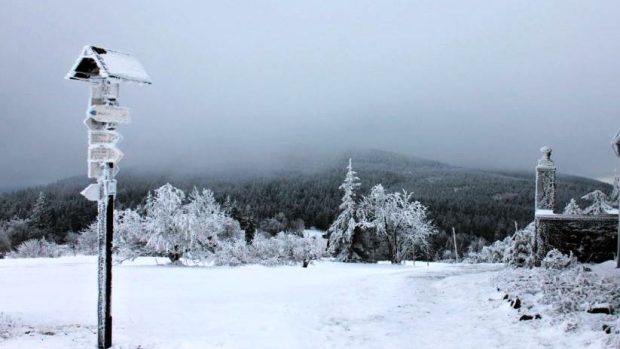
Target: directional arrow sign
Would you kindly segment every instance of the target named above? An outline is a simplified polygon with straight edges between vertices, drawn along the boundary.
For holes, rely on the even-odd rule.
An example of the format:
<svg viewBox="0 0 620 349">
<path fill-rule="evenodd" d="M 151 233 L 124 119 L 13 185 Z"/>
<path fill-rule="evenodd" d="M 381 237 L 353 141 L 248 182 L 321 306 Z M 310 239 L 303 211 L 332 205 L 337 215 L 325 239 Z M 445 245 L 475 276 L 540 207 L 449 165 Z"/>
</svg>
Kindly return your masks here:
<svg viewBox="0 0 620 349">
<path fill-rule="evenodd" d="M 89 146 L 88 157 L 88 162 L 98 162 L 105 163 L 110 162 L 114 163 L 118 162 L 123 158 L 124 154 L 119 149 L 112 145 L 97 144 Z"/>
<path fill-rule="evenodd" d="M 104 105 L 92 105 L 87 111 L 87 116 L 92 118 L 97 121 L 101 122 L 112 123 L 129 123 L 130 121 L 129 109 L 125 107 L 114 106 Z"/>
<path fill-rule="evenodd" d="M 100 130 L 94 131 L 90 130 L 89 133 L 89 145 L 100 144 L 105 144 L 114 145 L 123 140 L 122 136 L 118 132 L 110 130 Z"/>
<path fill-rule="evenodd" d="M 94 162 L 90 162 L 88 165 L 88 178 L 99 178 L 103 176 L 103 167 L 102 169 L 103 164 L 102 163 Z M 112 170 L 112 175 L 113 177 L 117 175 L 119 173 L 120 169 L 119 165 L 115 164 Z"/>
<path fill-rule="evenodd" d="M 102 199 L 102 186 L 98 183 L 94 183 L 92 184 L 91 184 L 83 190 L 80 194 L 90 201 L 98 201 Z"/>
<path fill-rule="evenodd" d="M 84 123 L 88 128 L 90 130 L 103 130 L 105 126 L 105 124 L 101 122 L 99 122 L 95 120 L 91 117 L 87 117 L 84 121 Z"/>
</svg>

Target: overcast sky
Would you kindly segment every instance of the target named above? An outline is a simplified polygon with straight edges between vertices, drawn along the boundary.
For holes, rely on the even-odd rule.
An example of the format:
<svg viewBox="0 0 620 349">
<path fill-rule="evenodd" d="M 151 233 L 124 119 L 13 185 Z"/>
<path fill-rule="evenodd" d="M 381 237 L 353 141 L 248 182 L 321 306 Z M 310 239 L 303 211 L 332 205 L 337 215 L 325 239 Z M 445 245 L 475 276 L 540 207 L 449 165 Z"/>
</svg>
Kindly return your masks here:
<svg viewBox="0 0 620 349">
<path fill-rule="evenodd" d="M 87 84 L 63 79 L 84 45 L 91 44 L 136 54 L 152 77 L 153 86 L 126 85 L 121 88 L 121 104 L 132 108 L 132 123 L 119 128 L 125 139 L 119 146 L 126 154 L 120 167 L 218 167 L 230 162 L 265 159 L 287 153 L 335 152 L 352 147 L 379 148 L 464 166 L 532 170 L 542 145 L 551 145 L 560 171 L 594 177 L 611 175 L 617 163 L 608 144 L 620 125 L 620 1 L 610 1 L 333 1 L 45 1 L 1 0 L 0 15 L 0 187 L 40 183 L 86 173 L 87 134 L 83 121 L 89 93 Z"/>
</svg>

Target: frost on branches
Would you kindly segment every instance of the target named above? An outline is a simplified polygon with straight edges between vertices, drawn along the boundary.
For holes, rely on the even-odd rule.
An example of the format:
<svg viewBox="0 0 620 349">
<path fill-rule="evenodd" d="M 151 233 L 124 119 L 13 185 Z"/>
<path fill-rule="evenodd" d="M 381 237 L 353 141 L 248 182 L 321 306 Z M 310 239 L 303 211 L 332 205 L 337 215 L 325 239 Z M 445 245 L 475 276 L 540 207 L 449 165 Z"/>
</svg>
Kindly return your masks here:
<svg viewBox="0 0 620 349">
<path fill-rule="evenodd" d="M 599 274 L 594 269 L 600 269 L 602 266 L 580 264 L 572 255 L 568 256 L 554 249 L 548 252 L 546 256 L 542 261 L 540 268 L 509 268 L 499 273 L 495 280 L 499 289 L 510 299 L 520 298 L 523 310 L 531 314 L 542 314 L 542 319 L 549 319 L 553 322 L 563 324 L 566 331 L 576 331 L 583 329 L 598 331 L 604 336 L 606 345 L 603 347 L 617 348 L 620 343 L 620 331 L 615 328 L 606 334 L 601 331 L 604 325 L 620 323 L 620 319 L 616 310 L 620 308 L 620 283 L 616 278 Z M 607 314 L 600 313 L 599 309 L 608 309 Z"/>
<path fill-rule="evenodd" d="M 568 204 L 566 206 L 563 211 L 563 214 L 568 215 L 580 215 L 584 213 L 576 202 L 574 198 L 572 198 Z"/>
<path fill-rule="evenodd" d="M 114 246 L 117 257 L 121 260 L 132 259 L 141 256 L 164 256 L 169 258 L 172 263 L 187 263 L 212 262 L 217 265 L 239 265 L 253 263 L 270 265 L 299 263 L 306 267 L 311 261 L 321 257 L 325 249 L 325 241 L 321 238 L 308 238 L 282 233 L 272 238 L 257 236 L 250 243 L 246 242 L 245 236 L 238 223 L 215 199 L 213 192 L 207 189 L 200 190 L 194 189 L 188 197 L 179 189 L 167 183 L 147 196 L 145 208 L 138 210 L 115 211 L 115 235 Z"/>
<path fill-rule="evenodd" d="M 406 191 L 393 193 L 386 193 L 384 187 L 380 184 L 373 187 L 369 195 L 363 199 L 358 210 L 359 223 L 363 228 L 371 231 L 378 237 L 384 240 L 387 244 L 389 256 L 392 263 L 399 263 L 405 258 L 410 256 L 415 260 L 415 246 L 426 247 L 428 239 L 435 230 L 427 217 L 427 208 L 419 202 L 412 200 L 412 194 Z"/>
<path fill-rule="evenodd" d="M 535 223 L 530 223 L 526 228 L 516 231 L 512 238 L 512 243 L 508 246 L 506 260 L 510 264 L 519 267 L 533 267 L 535 262 L 535 255 L 534 251 L 535 243 Z"/>
<path fill-rule="evenodd" d="M 148 195 L 144 209 L 144 216 L 133 210 L 128 210 L 116 212 L 116 223 L 115 246 L 117 254 L 123 259 L 131 259 L 143 255 L 166 256 L 174 263 L 179 262 L 181 258 L 192 260 L 200 260 L 217 248 L 219 242 L 238 238 L 241 234 L 239 224 L 227 214 L 215 200 L 212 192 L 206 188 L 201 192 L 194 188 L 187 201 L 183 191 L 167 183 Z"/>
<path fill-rule="evenodd" d="M 356 172 L 352 168 L 352 162 L 350 158 L 347 168 L 347 173 L 344 181 L 339 188 L 344 192 L 340 206 L 339 205 L 340 213 L 339 214 L 328 230 L 329 240 L 329 253 L 339 260 L 349 260 L 353 258 L 353 243 L 356 225 L 356 212 L 355 191 L 360 185 L 360 179 L 356 176 Z"/>
<path fill-rule="evenodd" d="M 606 194 L 605 194 L 599 190 L 595 190 L 595 191 L 588 193 L 581 198 L 592 202 L 592 204 L 583 210 L 583 213 L 587 215 L 595 215 L 606 214 L 608 210 L 612 210 L 612 207 L 608 204 L 608 200 Z"/>
</svg>

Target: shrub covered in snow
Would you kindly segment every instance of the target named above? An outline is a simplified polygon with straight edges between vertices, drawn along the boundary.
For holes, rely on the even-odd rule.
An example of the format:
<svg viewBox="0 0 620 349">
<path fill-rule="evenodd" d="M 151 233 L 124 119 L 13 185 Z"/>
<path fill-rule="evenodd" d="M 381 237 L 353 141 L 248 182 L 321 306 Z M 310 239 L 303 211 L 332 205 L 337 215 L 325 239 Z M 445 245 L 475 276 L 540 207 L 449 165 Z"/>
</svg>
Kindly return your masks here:
<svg viewBox="0 0 620 349">
<path fill-rule="evenodd" d="M 53 242 L 48 241 L 43 238 L 39 239 L 34 239 L 26 240 L 17 247 L 15 251 L 12 252 L 8 255 L 13 258 L 36 258 L 43 257 L 54 258 L 69 254 L 69 249 L 67 246 L 59 245 Z"/>
<path fill-rule="evenodd" d="M 594 268 L 579 263 L 571 256 L 564 255 L 556 250 L 551 250 L 542 262 L 542 268 L 510 268 L 505 270 L 495 278 L 498 288 L 508 300 L 519 299 L 521 304 L 520 312 L 527 314 L 541 314 L 543 319 L 547 319 L 550 323 L 563 326 L 566 331 L 576 331 L 580 329 L 599 331 L 605 340 L 606 347 L 615 348 L 620 344 L 620 317 L 617 312 L 620 307 L 620 279 L 600 275 L 593 271 Z"/>
<path fill-rule="evenodd" d="M 519 267 L 533 267 L 535 260 L 534 248 L 535 240 L 535 227 L 532 221 L 526 228 L 516 231 L 513 236 L 509 236 L 501 240 L 496 241 L 490 245 L 483 247 L 480 252 L 470 252 L 465 260 L 474 263 L 504 263 Z"/>
<path fill-rule="evenodd" d="M 500 263 L 505 262 L 509 247 L 512 241 L 511 237 L 507 237 L 503 240 L 499 240 L 487 246 L 482 247 L 481 251 L 477 253 L 475 252 L 470 252 L 467 257 L 465 261 L 476 263 Z"/>
<path fill-rule="evenodd" d="M 98 252 L 98 234 L 97 230 L 96 223 L 92 223 L 85 229 L 78 234 L 74 248 L 75 248 L 76 253 L 80 254 L 89 255 L 96 255 Z"/>
<path fill-rule="evenodd" d="M 320 258 L 324 253 L 326 246 L 326 242 L 324 239 L 315 237 L 302 237 L 292 234 L 284 233 L 280 233 L 272 238 L 265 237 L 261 235 L 257 235 L 254 239 L 251 244 L 247 245 L 243 239 L 234 240 L 224 244 L 220 244 L 218 248 L 212 255 L 213 260 L 216 265 L 227 265 L 234 266 L 244 264 L 278 265 L 287 264 L 296 264 L 300 263 L 305 266 L 312 261 Z"/>
<path fill-rule="evenodd" d="M 560 270 L 568 268 L 574 266 L 577 262 L 576 258 L 572 254 L 572 253 L 568 256 L 562 253 L 558 249 L 553 249 L 548 252 L 544 259 L 541 261 L 541 265 L 543 268 Z"/>
<path fill-rule="evenodd" d="M 511 242 L 507 247 L 507 254 L 504 261 L 511 265 L 519 267 L 533 267 L 535 260 L 534 246 L 535 244 L 535 228 L 534 223 L 530 223 L 526 228 L 516 231 L 512 237 Z"/>
<path fill-rule="evenodd" d="M 604 307 L 611 312 L 615 309 L 620 309 L 620 280 L 600 276 L 587 267 L 579 263 L 571 256 L 564 255 L 556 250 L 551 250 L 541 263 L 543 267 L 530 269 L 507 269 L 497 277 L 498 288 L 512 298 L 517 296 L 526 307 L 538 312 L 548 312 L 553 317 L 558 317 L 562 314 L 577 314 L 590 312 L 596 308 Z M 614 315 L 616 320 L 618 315 Z"/>
</svg>

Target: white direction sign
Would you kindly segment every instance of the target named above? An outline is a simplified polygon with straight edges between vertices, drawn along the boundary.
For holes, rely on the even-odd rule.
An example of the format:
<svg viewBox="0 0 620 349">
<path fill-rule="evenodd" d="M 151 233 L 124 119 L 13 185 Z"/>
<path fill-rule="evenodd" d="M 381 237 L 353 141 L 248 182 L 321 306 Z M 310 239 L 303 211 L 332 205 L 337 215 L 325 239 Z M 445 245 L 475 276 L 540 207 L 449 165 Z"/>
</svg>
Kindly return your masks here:
<svg viewBox="0 0 620 349">
<path fill-rule="evenodd" d="M 88 163 L 88 178 L 92 178 L 96 179 L 102 177 L 103 175 L 103 168 L 104 164 L 96 162 L 92 162 Z M 112 175 L 113 177 L 117 175 L 119 173 L 120 169 L 119 165 L 115 164 L 112 170 Z"/>
<path fill-rule="evenodd" d="M 117 148 L 113 145 L 101 144 L 89 145 L 88 156 L 88 161 L 91 162 L 109 163 L 107 162 L 117 163 L 122 159 L 124 155 L 121 150 Z"/>
<path fill-rule="evenodd" d="M 120 133 L 112 130 L 89 130 L 89 145 L 100 144 L 104 144 L 115 145 L 123 139 Z"/>
<path fill-rule="evenodd" d="M 129 123 L 130 121 L 129 109 L 125 107 L 114 106 L 104 105 L 92 105 L 87 111 L 87 116 L 99 122 L 112 123 Z"/>
<path fill-rule="evenodd" d="M 104 123 L 98 122 L 93 119 L 94 118 L 88 117 L 84 120 L 84 124 L 87 126 L 89 130 L 94 130 L 92 131 L 99 130 L 103 130 L 105 125 Z"/>
<path fill-rule="evenodd" d="M 98 183 L 94 183 L 92 184 L 91 184 L 83 190 L 80 194 L 90 201 L 98 201 L 102 199 L 102 186 Z"/>
</svg>

